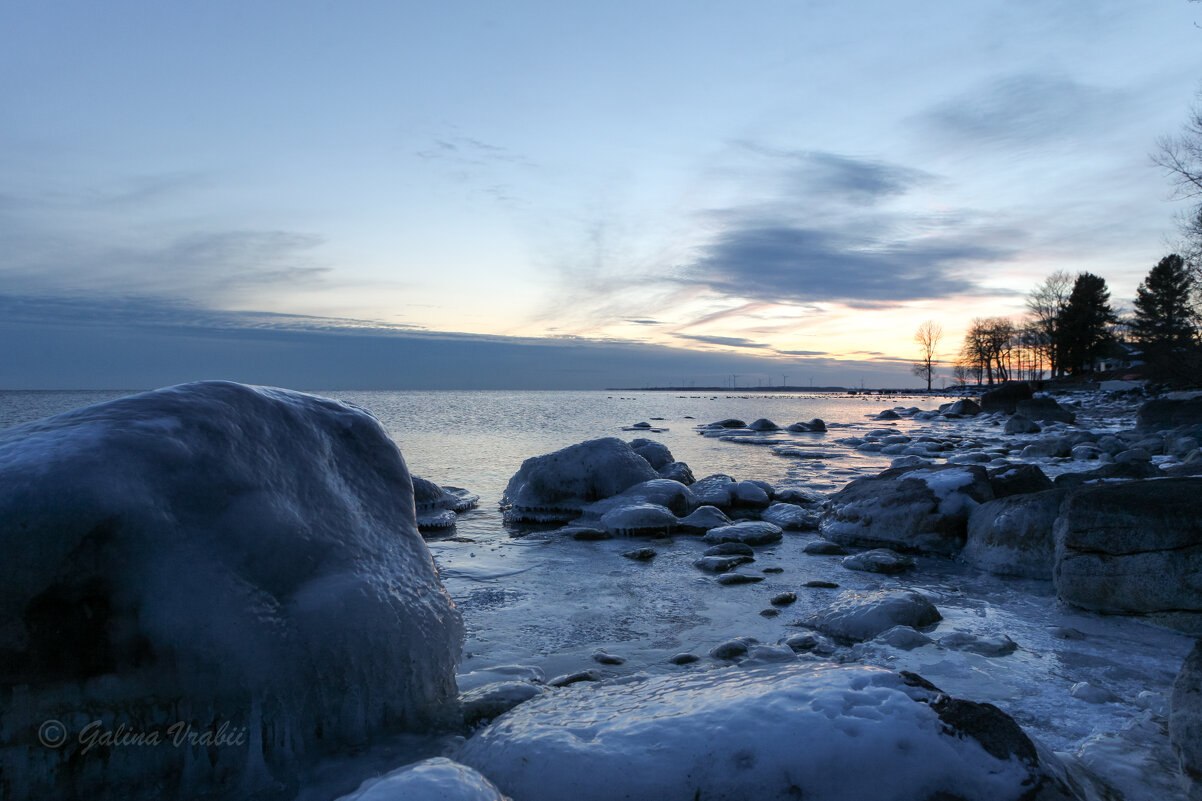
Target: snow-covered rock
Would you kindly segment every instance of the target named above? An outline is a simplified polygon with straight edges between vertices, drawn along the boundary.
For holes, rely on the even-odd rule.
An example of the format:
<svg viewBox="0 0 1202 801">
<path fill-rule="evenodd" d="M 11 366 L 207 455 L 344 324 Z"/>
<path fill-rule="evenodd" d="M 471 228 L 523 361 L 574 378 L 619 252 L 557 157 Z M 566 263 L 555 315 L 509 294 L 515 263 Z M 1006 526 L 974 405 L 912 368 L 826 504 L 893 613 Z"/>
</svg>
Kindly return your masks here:
<svg viewBox="0 0 1202 801">
<path fill-rule="evenodd" d="M 1103 613 L 1122 614 L 1155 614 L 1169 624 L 1197 632 L 1202 631 L 1202 509 L 1202 478 L 1193 477 L 1121 482 L 1081 487 L 1067 495 L 1055 525 L 1056 552 L 1054 578 L 1059 597 L 1070 604 Z"/>
<path fill-rule="evenodd" d="M 366 780 L 356 791 L 341 797 L 337 801 L 510 801 L 491 782 L 474 769 L 442 757 L 436 757 L 402 767 L 383 776 Z"/>
<path fill-rule="evenodd" d="M 725 669 L 649 678 L 616 686 L 602 685 L 587 692 L 559 693 L 530 701 L 476 734 L 456 756 L 489 777 L 503 792 L 523 801 L 610 801 L 618 798 L 667 800 L 726 799 L 841 801 L 848 799 L 1007 801 L 1076 797 L 1056 775 L 1060 772 L 1055 757 L 1039 750 L 1012 719 L 991 705 L 951 698 L 922 680 L 872 667 L 835 665 L 827 663 Z"/>
<path fill-rule="evenodd" d="M 199 382 L 132 396 L 0 432 L 0 651 L 4 657 L 0 758 L 8 797 L 86 797 L 123 788 L 161 786 L 167 794 L 189 796 L 215 790 L 249 795 L 288 783 L 299 757 L 364 744 L 374 733 L 421 729 L 457 714 L 455 676 L 463 628 L 416 526 L 411 480 L 400 452 L 374 418 L 354 406 L 299 393 L 223 382 Z M 236 744 L 210 750 L 204 745 L 84 750 L 80 725 L 92 720 L 166 738 L 172 724 L 191 725 L 199 737 L 221 720 Z M 34 736 L 42 720 L 65 721 L 62 748 L 38 748 Z"/>
<path fill-rule="evenodd" d="M 601 438 L 576 444 L 552 453 L 527 459 L 508 483 L 501 500 L 505 513 L 505 520 L 510 523 L 533 522 L 567 522 L 579 516 L 586 505 L 617 494 L 635 484 L 661 478 L 648 462 L 628 444 L 617 438 Z"/>
<path fill-rule="evenodd" d="M 917 628 L 933 624 L 943 619 L 934 605 L 922 595 L 912 590 L 893 589 L 870 592 L 844 592 L 830 605 L 804 620 L 803 624 L 839 640 L 856 642 L 869 640 L 895 626 L 901 625 Z"/>
<path fill-rule="evenodd" d="M 969 520 L 967 539 L 960 556 L 966 563 L 998 575 L 1008 575 L 1047 580 L 1052 579 L 1055 554 L 1054 525 L 1067 490 L 1051 489 L 1042 492 L 1010 496 L 987 502 L 973 510 Z"/>
<path fill-rule="evenodd" d="M 823 537 L 840 543 L 868 547 L 887 547 L 899 550 L 951 554 L 958 550 L 964 541 L 969 513 L 980 503 L 992 499 L 993 495 L 985 469 L 976 465 L 938 465 L 940 466 L 891 468 L 877 475 L 855 479 L 833 496 L 820 524 Z"/>
</svg>

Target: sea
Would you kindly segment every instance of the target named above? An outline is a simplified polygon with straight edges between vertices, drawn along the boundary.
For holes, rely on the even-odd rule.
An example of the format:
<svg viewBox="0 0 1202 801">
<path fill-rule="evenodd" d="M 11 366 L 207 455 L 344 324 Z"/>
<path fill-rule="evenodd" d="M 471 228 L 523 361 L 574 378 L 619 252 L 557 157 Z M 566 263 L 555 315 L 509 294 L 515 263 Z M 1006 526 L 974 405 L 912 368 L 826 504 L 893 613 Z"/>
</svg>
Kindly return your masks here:
<svg viewBox="0 0 1202 801">
<path fill-rule="evenodd" d="M 713 646 L 739 635 L 772 645 L 804 629 L 804 619 L 843 593 L 865 593 L 892 587 L 911 587 L 931 599 L 943 615 L 928 644 L 908 651 L 873 642 L 841 649 L 832 659 L 914 671 L 953 695 L 996 704 L 1050 748 L 1099 772 L 1131 799 L 1167 799 L 1180 793 L 1164 725 L 1173 681 L 1193 639 L 1137 620 L 1097 616 L 1062 605 L 1050 582 L 993 576 L 949 559 L 918 557 L 918 569 L 899 577 L 845 570 L 837 556 L 810 556 L 802 549 L 815 533 L 788 534 L 779 545 L 758 549 L 752 569 L 765 577 L 758 583 L 725 587 L 691 565 L 705 547 L 694 537 L 583 542 L 505 527 L 498 507 L 506 484 L 526 459 L 597 437 L 650 438 L 661 442 L 699 478 L 716 473 L 827 493 L 888 467 L 892 458 L 843 446 L 835 440 L 884 428 L 913 436 L 953 437 L 984 450 L 1013 443 L 993 420 L 964 421 L 876 420 L 888 408 L 934 408 L 952 398 L 922 395 L 621 391 L 320 391 L 316 394 L 354 404 L 374 414 L 397 444 L 413 474 L 480 495 L 479 506 L 462 514 L 454 530 L 426 540 L 446 588 L 465 619 L 466 636 L 458 683 L 463 691 L 525 671 L 547 679 L 591 668 L 614 678 L 725 666 L 706 656 Z M 822 418 L 829 432 L 786 435 L 817 458 L 785 458 L 766 447 L 699 436 L 698 426 L 727 418 L 772 420 L 780 426 Z M 114 391 L 0 391 L 0 426 L 5 428 L 131 393 Z M 367 762 L 323 770 L 302 798 L 328 798 L 353 789 Z M 1012 638 L 1017 648 L 1009 655 L 991 657 L 939 643 L 941 638 L 954 634 Z M 405 759 L 454 751 L 444 737 L 407 743 Z M 798 601 L 771 616 L 769 599 L 783 592 L 796 592 Z M 623 552 L 649 545 L 658 552 L 648 563 L 622 558 Z M 599 665 L 593 656 L 599 649 L 625 658 L 623 665 Z M 669 661 L 683 651 L 703 657 L 692 669 Z M 1122 428 L 1131 420 L 1093 420 L 1093 427 Z M 380 756 L 370 769 L 385 770 L 400 752 Z M 839 584 L 835 589 L 806 588 L 815 579 Z"/>
</svg>

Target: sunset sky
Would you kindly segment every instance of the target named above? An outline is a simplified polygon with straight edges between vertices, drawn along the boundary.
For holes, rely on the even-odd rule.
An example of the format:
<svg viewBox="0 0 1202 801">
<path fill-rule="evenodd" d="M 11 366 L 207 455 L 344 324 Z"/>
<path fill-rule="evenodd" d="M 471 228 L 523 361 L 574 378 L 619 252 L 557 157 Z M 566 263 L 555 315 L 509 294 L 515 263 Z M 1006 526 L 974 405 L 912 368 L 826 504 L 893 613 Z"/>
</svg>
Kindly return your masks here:
<svg viewBox="0 0 1202 801">
<path fill-rule="evenodd" d="M 1149 158 L 1159 137 L 1178 131 L 1202 83 L 1202 4 L 1178 0 L 843 2 L 182 2 L 17 2 L 0 9 L 0 387 L 145 388 L 199 378 L 225 378 L 306 388 L 585 388 L 673 383 L 772 383 L 912 386 L 913 332 L 927 318 L 943 324 L 942 357 L 951 358 L 971 317 L 1022 314 L 1025 293 L 1052 270 L 1088 270 L 1108 278 L 1116 303 L 1127 306 L 1141 277 L 1174 246 L 1174 216 L 1184 208 Z"/>
</svg>

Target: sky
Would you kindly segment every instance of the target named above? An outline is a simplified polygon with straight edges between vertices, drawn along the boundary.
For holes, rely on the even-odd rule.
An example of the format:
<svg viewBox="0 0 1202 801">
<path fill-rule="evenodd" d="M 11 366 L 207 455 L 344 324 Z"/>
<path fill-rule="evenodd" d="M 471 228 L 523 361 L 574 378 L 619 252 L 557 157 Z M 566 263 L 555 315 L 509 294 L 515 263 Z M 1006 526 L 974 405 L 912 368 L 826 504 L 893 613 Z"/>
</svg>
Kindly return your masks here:
<svg viewBox="0 0 1202 801">
<path fill-rule="evenodd" d="M 1025 294 L 1054 270 L 1102 274 L 1122 309 L 1152 265 L 1176 246 L 1175 217 L 1186 207 L 1150 158 L 1159 138 L 1178 132 L 1202 86 L 1202 4 L 1178 0 L 993 0 L 725 2 L 206 2 L 12 0 L 0 6 L 0 337 L 0 388 L 147 388 L 209 377 L 306 388 L 589 388 L 676 385 L 916 386 L 914 330 L 927 319 L 944 328 L 938 356 L 949 362 L 973 317 L 1023 315 Z"/>
</svg>

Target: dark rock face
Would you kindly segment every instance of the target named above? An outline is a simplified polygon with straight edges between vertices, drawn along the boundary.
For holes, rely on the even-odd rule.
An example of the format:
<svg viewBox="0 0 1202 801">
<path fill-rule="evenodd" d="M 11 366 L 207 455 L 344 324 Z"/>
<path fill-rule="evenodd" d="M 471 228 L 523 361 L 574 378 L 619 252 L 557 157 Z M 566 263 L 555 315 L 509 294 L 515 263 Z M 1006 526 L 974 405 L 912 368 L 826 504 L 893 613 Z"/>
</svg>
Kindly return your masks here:
<svg viewBox="0 0 1202 801">
<path fill-rule="evenodd" d="M 1042 429 L 1038 424 L 1025 416 L 1016 414 L 1011 417 L 1005 424 L 1004 431 L 1007 434 L 1030 434 L 1039 433 Z"/>
<path fill-rule="evenodd" d="M 1190 800 L 1202 798 L 1202 641 L 1198 641 L 1186 658 L 1174 684 L 1171 700 L 1169 723 L 1169 733 L 1172 746 L 1179 759 L 1183 779 L 1188 789 Z"/>
<path fill-rule="evenodd" d="M 1054 525 L 1067 490 L 1050 489 L 1042 492 L 1004 497 L 983 504 L 975 509 L 969 519 L 967 540 L 960 558 L 974 566 L 998 575 L 1009 575 L 1048 580 L 1052 579 L 1055 552 Z"/>
<path fill-rule="evenodd" d="M 1056 557 L 1054 579 L 1060 598 L 1070 604 L 1103 613 L 1164 616 L 1165 622 L 1187 630 L 1202 630 L 1202 477 L 1135 481 L 1082 487 L 1067 495 L 1055 526 Z"/>
<path fill-rule="evenodd" d="M 1034 398 L 1027 400 L 1017 401 L 1015 405 L 1015 413 L 1020 414 L 1029 419 L 1038 422 L 1059 422 L 1072 423 L 1075 419 L 1075 415 L 1062 407 L 1054 400 L 1050 398 Z"/>
<path fill-rule="evenodd" d="M 987 413 L 1000 411 L 1006 414 L 1014 414 L 1016 402 L 1032 399 L 1033 391 L 1028 383 L 1023 381 L 1006 381 L 997 389 L 987 392 L 982 396 L 980 404 L 982 410 Z"/>
<path fill-rule="evenodd" d="M 1202 397 L 1191 399 L 1154 399 L 1143 404 L 1137 413 L 1137 429 L 1144 431 L 1155 431 L 1202 424 Z"/>
<path fill-rule="evenodd" d="M 1144 479 L 1160 477 L 1164 474 L 1154 465 L 1149 462 L 1125 462 L 1108 464 L 1089 472 L 1066 473 L 1057 477 L 1053 483 L 1056 488 L 1075 488 L 1083 486 L 1089 482 L 1101 479 Z"/>
<path fill-rule="evenodd" d="M 965 539 L 969 514 L 976 505 L 994 497 L 985 469 L 977 465 L 941 465 L 937 466 L 891 468 L 878 475 L 854 480 L 833 496 L 821 522 L 822 536 L 837 543 L 867 547 L 884 547 L 902 551 L 950 554 L 959 550 Z"/>
<path fill-rule="evenodd" d="M 944 412 L 946 415 L 974 416 L 981 413 L 982 409 L 977 403 L 969 399 L 961 399 L 951 404 Z"/>
</svg>

